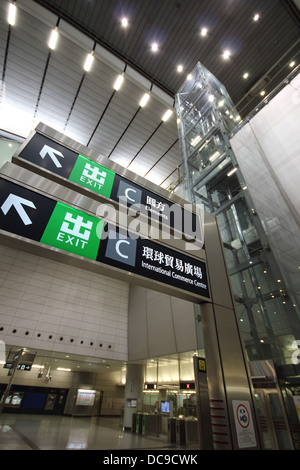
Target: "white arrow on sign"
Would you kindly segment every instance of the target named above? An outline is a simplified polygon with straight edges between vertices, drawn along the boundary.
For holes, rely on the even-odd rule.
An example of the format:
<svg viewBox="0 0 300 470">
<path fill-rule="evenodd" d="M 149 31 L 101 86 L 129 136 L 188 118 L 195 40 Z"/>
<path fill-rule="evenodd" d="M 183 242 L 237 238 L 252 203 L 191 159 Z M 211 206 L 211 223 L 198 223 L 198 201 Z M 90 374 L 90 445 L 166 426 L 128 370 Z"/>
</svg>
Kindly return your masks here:
<svg viewBox="0 0 300 470">
<path fill-rule="evenodd" d="M 25 225 L 33 224 L 31 220 L 28 216 L 23 207 L 23 205 L 36 209 L 36 208 L 32 201 L 23 198 L 11 193 L 4 202 L 1 207 L 3 213 L 6 215 L 12 206 L 14 206 L 20 217 Z"/>
<path fill-rule="evenodd" d="M 57 158 L 56 155 L 60 157 L 64 158 L 64 155 L 59 151 L 45 144 L 40 152 L 40 156 L 44 159 L 46 155 L 49 155 L 52 160 L 56 166 L 58 168 L 63 167 Z"/>
</svg>

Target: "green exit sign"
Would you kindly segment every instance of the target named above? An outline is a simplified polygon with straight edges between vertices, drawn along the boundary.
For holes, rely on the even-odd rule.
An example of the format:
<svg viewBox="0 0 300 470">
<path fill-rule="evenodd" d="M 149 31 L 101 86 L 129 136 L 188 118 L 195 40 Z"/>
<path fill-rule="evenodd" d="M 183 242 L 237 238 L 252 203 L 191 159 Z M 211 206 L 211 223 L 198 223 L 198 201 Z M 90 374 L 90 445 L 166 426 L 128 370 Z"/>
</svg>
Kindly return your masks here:
<svg viewBox="0 0 300 470">
<path fill-rule="evenodd" d="M 81 155 L 79 155 L 74 166 L 69 178 L 72 181 L 78 184 L 99 194 L 109 198 L 110 197 L 113 184 L 115 176 L 114 172 L 96 163 Z"/>
<path fill-rule="evenodd" d="M 40 241 L 48 245 L 91 259 L 95 260 L 98 252 L 100 241 L 99 235 L 101 234 L 104 223 L 99 219 L 61 203 L 57 202 L 53 212 Z"/>
</svg>

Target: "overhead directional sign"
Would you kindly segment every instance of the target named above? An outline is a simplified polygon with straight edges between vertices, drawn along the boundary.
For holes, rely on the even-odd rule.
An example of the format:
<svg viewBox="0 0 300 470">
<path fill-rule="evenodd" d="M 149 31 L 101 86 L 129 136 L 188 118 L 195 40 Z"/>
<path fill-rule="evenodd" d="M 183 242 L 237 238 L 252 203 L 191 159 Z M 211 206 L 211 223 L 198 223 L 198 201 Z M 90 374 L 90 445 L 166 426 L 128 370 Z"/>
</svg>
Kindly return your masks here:
<svg viewBox="0 0 300 470">
<path fill-rule="evenodd" d="M 47 155 L 52 160 L 54 164 L 57 168 L 61 168 L 62 166 L 57 157 L 58 156 L 59 156 L 64 159 L 64 155 L 59 151 L 45 144 L 40 152 L 40 156 L 44 159 Z"/>
<path fill-rule="evenodd" d="M 144 209 L 144 213 L 151 217 L 156 217 L 158 221 L 171 227 L 186 235 L 190 240 L 196 236 L 198 241 L 203 241 L 203 235 L 198 217 L 178 204 L 175 204 L 169 200 L 119 175 L 113 171 L 82 155 L 39 133 L 35 133 L 17 156 L 46 170 L 69 180 L 87 189 L 112 200 L 129 206 L 136 205 L 141 205 Z"/>
<path fill-rule="evenodd" d="M 35 204 L 34 206 L 33 202 L 11 193 L 7 198 L 3 204 L 2 203 L 1 209 L 5 215 L 6 215 L 9 210 L 13 207 L 14 207 L 17 213 L 18 213 L 24 224 L 24 225 L 28 225 L 32 223 L 23 206 L 25 205 L 26 206 L 31 207 L 35 209 Z"/>
<path fill-rule="evenodd" d="M 61 202 L 52 199 L 0 177 L 0 229 L 78 256 L 96 261 L 115 268 L 136 274 L 139 276 L 163 283 L 209 299 L 208 283 L 205 263 L 145 238 L 137 237 L 117 227 L 106 224 L 100 219 Z"/>
</svg>

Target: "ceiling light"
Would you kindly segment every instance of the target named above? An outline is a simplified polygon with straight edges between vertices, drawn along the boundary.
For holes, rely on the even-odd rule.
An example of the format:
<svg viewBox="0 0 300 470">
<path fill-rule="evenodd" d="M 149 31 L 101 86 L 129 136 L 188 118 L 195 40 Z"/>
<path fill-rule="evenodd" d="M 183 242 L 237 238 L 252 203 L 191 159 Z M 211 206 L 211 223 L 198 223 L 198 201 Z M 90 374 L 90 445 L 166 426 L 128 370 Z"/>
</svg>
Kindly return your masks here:
<svg viewBox="0 0 300 470">
<path fill-rule="evenodd" d="M 191 146 L 193 146 L 193 147 L 197 145 L 197 143 L 201 140 L 201 136 L 199 135 L 196 136 L 196 137 L 191 140 Z"/>
<path fill-rule="evenodd" d="M 262 96 L 264 96 L 266 92 L 263 90 L 260 92 L 261 97 Z"/>
<path fill-rule="evenodd" d="M 129 23 L 128 24 L 128 19 L 125 17 L 124 16 L 121 20 L 121 23 L 122 27 L 126 28 L 127 27 Z"/>
<path fill-rule="evenodd" d="M 177 71 L 181 73 L 183 70 L 183 66 L 182 65 L 178 65 L 177 67 Z"/>
<path fill-rule="evenodd" d="M 172 114 L 172 110 L 170 109 L 166 111 L 162 118 L 163 123 L 164 122 L 168 120 Z"/>
<path fill-rule="evenodd" d="M 144 107 L 147 103 L 150 97 L 149 91 L 148 93 L 145 93 L 142 98 L 139 104 L 140 107 Z"/>
<path fill-rule="evenodd" d="M 203 37 L 207 36 L 208 30 L 207 28 L 202 28 L 201 31 L 201 36 Z"/>
<path fill-rule="evenodd" d="M 188 74 L 187 76 L 187 80 L 190 80 L 188 81 L 192 80 L 192 74 Z"/>
<path fill-rule="evenodd" d="M 246 79 L 249 77 L 249 72 L 248 74 L 247 72 L 243 74 L 243 78 Z"/>
<path fill-rule="evenodd" d="M 230 171 L 227 173 L 227 175 L 228 177 L 235 173 L 237 170 L 237 168 L 238 167 L 234 168 Z"/>
<path fill-rule="evenodd" d="M 158 44 L 156 43 L 154 43 L 151 45 L 151 49 L 153 52 L 157 52 L 158 50 Z"/>
<path fill-rule="evenodd" d="M 8 15 L 7 20 L 9 24 L 13 26 L 15 24 L 16 14 L 16 7 L 13 3 L 9 3 Z"/>
<path fill-rule="evenodd" d="M 220 157 L 220 153 L 221 152 L 217 151 L 210 157 L 209 156 L 209 161 L 213 162 L 219 155 Z"/>
<path fill-rule="evenodd" d="M 229 59 L 231 54 L 229 50 L 225 50 L 223 53 L 223 58 L 225 59 Z"/>
<path fill-rule="evenodd" d="M 258 20 L 260 16 L 259 14 L 255 14 L 253 18 L 253 19 L 255 22 L 258 21 Z"/>
<path fill-rule="evenodd" d="M 209 99 L 208 97 L 209 102 L 213 102 L 215 98 L 214 97 L 213 95 L 209 95 Z"/>
<path fill-rule="evenodd" d="M 124 78 L 123 74 L 121 75 L 119 75 L 116 80 L 114 84 L 114 88 L 116 91 L 119 90 L 123 82 Z"/>
<path fill-rule="evenodd" d="M 90 71 L 94 58 L 93 53 L 89 53 L 86 58 L 84 65 L 84 67 L 83 67 L 86 72 Z"/>
<path fill-rule="evenodd" d="M 295 64 L 295 61 L 291 61 L 289 65 L 291 68 L 295 66 L 296 62 Z"/>
<path fill-rule="evenodd" d="M 57 370 L 62 371 L 71 371 L 71 369 L 67 368 L 58 367 Z"/>
<path fill-rule="evenodd" d="M 52 30 L 48 43 L 48 47 L 53 50 L 56 46 L 58 38 L 58 33 L 57 28 L 56 28 Z"/>
</svg>

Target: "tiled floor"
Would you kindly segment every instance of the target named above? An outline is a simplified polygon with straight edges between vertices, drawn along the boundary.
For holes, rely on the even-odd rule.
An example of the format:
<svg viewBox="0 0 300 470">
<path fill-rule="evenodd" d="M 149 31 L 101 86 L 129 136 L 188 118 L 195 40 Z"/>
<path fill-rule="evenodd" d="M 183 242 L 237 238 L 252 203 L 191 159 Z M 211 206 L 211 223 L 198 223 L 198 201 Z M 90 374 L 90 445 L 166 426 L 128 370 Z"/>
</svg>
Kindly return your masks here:
<svg viewBox="0 0 300 470">
<path fill-rule="evenodd" d="M 169 443 L 166 435 L 162 435 L 158 437 L 148 437 L 122 430 L 119 418 L 110 418 L 106 417 L 94 418 L 90 418 L 59 416 L 8 414 L 3 413 L 0 417 L 0 450 L 69 450 L 73 449 L 98 450 L 122 450 L 141 449 L 151 450 L 180 449 L 180 447 L 173 444 Z"/>
</svg>

